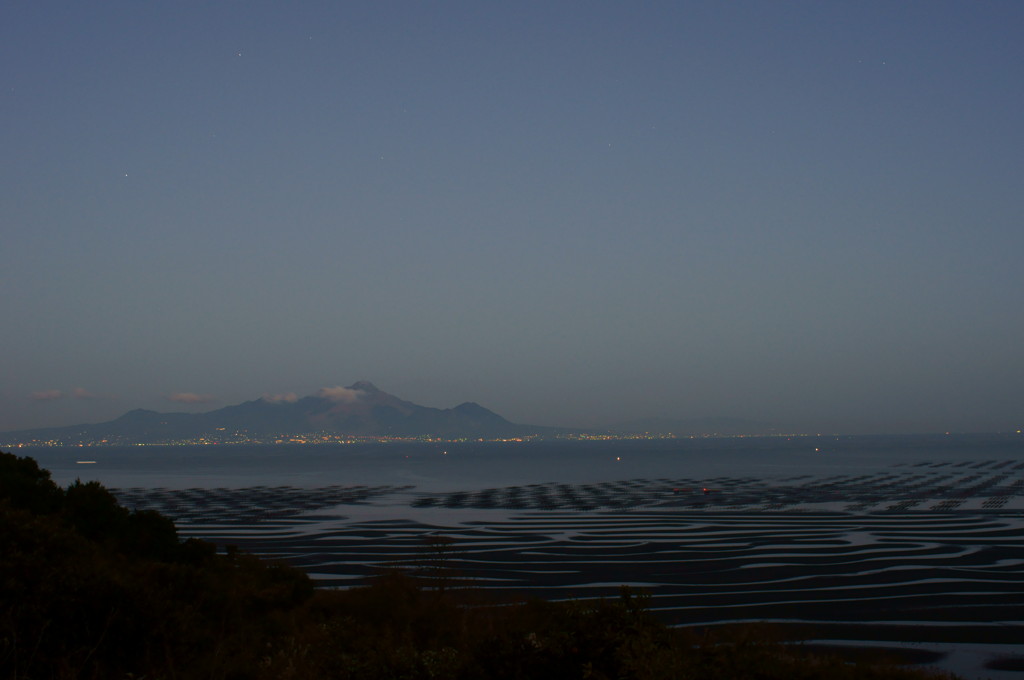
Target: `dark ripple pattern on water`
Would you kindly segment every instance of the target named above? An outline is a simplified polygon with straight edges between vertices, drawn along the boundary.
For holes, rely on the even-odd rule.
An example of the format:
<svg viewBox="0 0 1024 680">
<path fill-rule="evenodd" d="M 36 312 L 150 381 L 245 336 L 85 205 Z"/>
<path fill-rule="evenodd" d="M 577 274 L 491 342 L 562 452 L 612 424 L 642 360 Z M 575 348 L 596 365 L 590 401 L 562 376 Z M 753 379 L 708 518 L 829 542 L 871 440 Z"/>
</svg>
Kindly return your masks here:
<svg viewBox="0 0 1024 680">
<path fill-rule="evenodd" d="M 156 510 L 180 523 L 193 523 L 224 522 L 244 524 L 292 516 L 317 509 L 341 505 L 364 503 L 378 496 L 408 490 L 411 486 L 331 486 L 301 489 L 288 486 L 260 486 L 241 488 L 193 488 L 189 489 L 141 488 L 112 489 L 122 506 L 135 510 Z"/>
<path fill-rule="evenodd" d="M 1019 641 L 1024 603 L 1024 514 L 1006 505 L 1019 505 L 1024 488 L 1024 462 L 991 460 L 987 461 L 896 466 L 869 475 L 801 476 L 769 481 L 745 477 L 635 479 L 587 484 L 547 483 L 423 494 L 408 486 L 253 487 L 238 489 L 121 489 L 114 492 L 127 507 L 159 509 L 176 519 L 183 534 L 233 545 L 304 568 L 325 586 L 355 586 L 390 566 L 516 596 L 582 597 L 615 595 L 620 584 L 637 584 L 652 595 L 652 607 L 672 623 L 701 624 L 753 620 L 813 624 L 816 631 L 868 626 L 901 640 Z M 439 567 L 438 538 L 443 538 L 443 568 Z"/>
</svg>

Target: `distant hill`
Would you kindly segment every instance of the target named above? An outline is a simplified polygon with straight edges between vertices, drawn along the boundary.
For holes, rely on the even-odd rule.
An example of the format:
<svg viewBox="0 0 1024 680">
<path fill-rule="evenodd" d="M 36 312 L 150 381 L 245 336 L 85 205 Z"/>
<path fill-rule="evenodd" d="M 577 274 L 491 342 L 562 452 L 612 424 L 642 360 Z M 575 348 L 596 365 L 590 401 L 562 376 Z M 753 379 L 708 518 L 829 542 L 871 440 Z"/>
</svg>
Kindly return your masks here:
<svg viewBox="0 0 1024 680">
<path fill-rule="evenodd" d="M 310 396 L 265 397 L 203 413 L 163 413 L 142 409 L 133 410 L 110 422 L 0 433 L 0 443 L 9 444 L 54 441 L 71 445 L 80 443 L 145 444 L 199 440 L 222 442 L 266 439 L 284 435 L 326 434 L 375 437 L 436 437 L 446 439 L 490 439 L 559 433 L 560 429 L 516 424 L 477 404 L 468 402 L 446 409 L 421 406 L 382 391 L 370 382 L 360 381 L 348 387 L 325 388 Z"/>
</svg>

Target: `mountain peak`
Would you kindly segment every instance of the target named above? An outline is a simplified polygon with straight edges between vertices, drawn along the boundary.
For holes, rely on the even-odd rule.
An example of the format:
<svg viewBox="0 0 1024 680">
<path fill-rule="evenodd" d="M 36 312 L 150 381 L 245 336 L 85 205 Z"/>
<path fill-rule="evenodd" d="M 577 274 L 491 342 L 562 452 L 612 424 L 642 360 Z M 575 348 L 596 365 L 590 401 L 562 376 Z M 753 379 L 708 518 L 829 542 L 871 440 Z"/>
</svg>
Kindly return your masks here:
<svg viewBox="0 0 1024 680">
<path fill-rule="evenodd" d="M 504 418 L 490 410 L 474 402 L 465 402 L 453 408 L 452 410 L 462 416 L 482 422 L 497 423 L 509 423 Z"/>
<path fill-rule="evenodd" d="M 369 393 L 376 393 L 381 391 L 371 382 L 364 380 L 360 380 L 348 387 L 347 389 L 361 391 Z"/>
<path fill-rule="evenodd" d="M 158 412 L 148 409 L 139 408 L 126 412 L 116 420 L 120 421 L 140 418 L 143 417 L 149 417 L 155 415 L 159 415 Z"/>
</svg>

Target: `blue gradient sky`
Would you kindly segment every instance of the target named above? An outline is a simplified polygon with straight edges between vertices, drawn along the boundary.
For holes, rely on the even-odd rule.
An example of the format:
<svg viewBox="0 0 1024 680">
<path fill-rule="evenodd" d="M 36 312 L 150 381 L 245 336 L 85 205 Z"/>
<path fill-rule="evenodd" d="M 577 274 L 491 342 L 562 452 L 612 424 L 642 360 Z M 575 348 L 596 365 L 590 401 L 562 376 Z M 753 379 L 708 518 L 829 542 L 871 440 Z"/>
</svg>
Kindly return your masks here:
<svg viewBox="0 0 1024 680">
<path fill-rule="evenodd" d="M 416 403 L 444 408 L 472 399 L 518 422 L 588 426 L 642 416 L 733 416 L 783 423 L 796 429 L 857 432 L 1015 429 L 1024 425 L 1024 132 L 1024 2 L 710 2 L 4 3 L 0 10 L 0 215 L 4 259 L 0 272 L 0 430 L 107 420 L 135 407 L 199 411 L 279 392 L 305 393 L 362 379 Z"/>
</svg>

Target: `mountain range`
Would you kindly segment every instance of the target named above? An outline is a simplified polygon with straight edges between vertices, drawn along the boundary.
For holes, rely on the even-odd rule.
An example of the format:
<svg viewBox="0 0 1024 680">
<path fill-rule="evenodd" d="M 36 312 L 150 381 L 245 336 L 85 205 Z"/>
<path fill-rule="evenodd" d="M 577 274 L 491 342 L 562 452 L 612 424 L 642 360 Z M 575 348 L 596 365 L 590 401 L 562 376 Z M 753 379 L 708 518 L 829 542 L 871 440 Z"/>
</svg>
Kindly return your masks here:
<svg viewBox="0 0 1024 680">
<path fill-rule="evenodd" d="M 138 408 L 108 422 L 5 432 L 0 433 L 0 445 L 57 444 L 63 445 L 96 444 L 119 445 L 172 443 L 269 442 L 316 439 L 329 441 L 353 437 L 437 438 L 449 440 L 542 437 L 586 433 L 574 429 L 516 424 L 476 403 L 466 402 L 452 408 L 440 409 L 418 405 L 383 391 L 366 380 L 346 387 L 323 388 L 315 394 L 299 398 L 293 394 L 268 396 L 202 413 L 171 412 L 165 413 Z M 604 429 L 590 429 L 589 434 L 605 436 L 726 436 L 776 433 L 776 429 L 768 424 L 732 418 L 677 419 L 649 418 L 624 423 Z"/>
<path fill-rule="evenodd" d="M 348 387 L 324 388 L 315 394 L 299 398 L 295 395 L 269 396 L 203 413 L 163 413 L 137 408 L 109 422 L 0 433 L 0 442 L 7 444 L 55 442 L 74 445 L 79 443 L 148 444 L 205 440 L 215 442 L 242 441 L 265 441 L 283 437 L 306 435 L 365 437 L 434 437 L 444 439 L 492 439 L 555 434 L 561 431 L 557 428 L 516 424 L 475 403 L 467 402 L 446 410 L 422 406 L 386 393 L 368 381 L 360 381 Z"/>
</svg>

